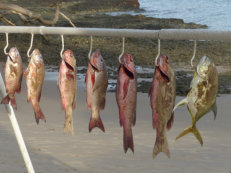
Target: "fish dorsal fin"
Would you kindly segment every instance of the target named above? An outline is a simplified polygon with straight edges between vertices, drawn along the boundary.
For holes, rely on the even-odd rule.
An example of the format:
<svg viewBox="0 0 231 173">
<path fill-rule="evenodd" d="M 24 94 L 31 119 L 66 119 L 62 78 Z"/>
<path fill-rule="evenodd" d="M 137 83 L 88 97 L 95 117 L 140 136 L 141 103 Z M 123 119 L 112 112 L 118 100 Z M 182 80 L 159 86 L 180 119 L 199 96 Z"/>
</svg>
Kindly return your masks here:
<svg viewBox="0 0 231 173">
<path fill-rule="evenodd" d="M 213 110 L 214 116 L 214 121 L 216 119 L 217 113 L 217 109 L 216 100 L 215 102 L 211 108 L 212 112 Z"/>
<path fill-rule="evenodd" d="M 188 103 L 187 97 L 181 100 L 181 101 L 176 104 L 173 110 L 174 113 L 175 110 L 176 109 L 180 106 Z"/>
</svg>

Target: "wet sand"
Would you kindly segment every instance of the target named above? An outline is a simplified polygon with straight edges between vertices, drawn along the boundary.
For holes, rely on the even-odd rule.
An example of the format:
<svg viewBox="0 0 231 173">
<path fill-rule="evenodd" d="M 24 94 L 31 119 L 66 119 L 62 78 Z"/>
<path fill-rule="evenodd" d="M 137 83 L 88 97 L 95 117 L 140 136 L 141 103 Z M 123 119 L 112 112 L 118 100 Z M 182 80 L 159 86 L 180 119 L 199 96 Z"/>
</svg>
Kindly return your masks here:
<svg viewBox="0 0 231 173">
<path fill-rule="evenodd" d="M 161 153 L 153 160 L 152 154 L 156 133 L 152 128 L 152 123 L 151 110 L 147 94 L 138 93 L 137 116 L 137 122 L 133 130 L 135 149 L 134 155 L 129 149 L 128 154 L 124 154 L 123 147 L 123 131 L 119 124 L 119 120 L 118 111 L 115 98 L 115 93 L 107 93 L 107 97 L 105 110 L 101 112 L 101 117 L 105 127 L 105 134 L 98 129 L 94 129 L 91 134 L 88 131 L 88 125 L 90 117 L 90 111 L 87 110 L 85 100 L 85 90 L 83 81 L 78 81 L 77 102 L 77 107 L 73 114 L 75 135 L 72 137 L 70 133 L 63 135 L 64 113 L 61 109 L 59 94 L 56 84 L 56 80 L 49 80 L 44 83 L 41 101 L 40 105 L 47 119 L 46 124 L 41 121 L 39 125 L 36 124 L 33 111 L 31 104 L 26 102 L 26 88 L 24 78 L 21 94 L 15 96 L 18 106 L 16 113 L 17 118 L 36 172 L 37 173 L 73 173 L 79 172 L 83 173 L 130 172 L 143 172 L 148 173 L 154 172 L 163 173 L 168 172 L 177 173 L 181 172 L 194 173 L 194 172 L 201 173 L 207 172 L 214 173 L 220 172 L 229 173 L 231 170 L 231 140 L 230 135 L 231 127 L 230 105 L 231 95 L 221 95 L 217 99 L 218 113 L 216 121 L 211 112 L 201 119 L 197 126 L 201 134 L 204 141 L 203 148 L 191 133 L 175 142 L 175 137 L 192 122 L 186 106 L 181 107 L 175 111 L 175 121 L 172 128 L 168 133 L 168 139 L 171 155 L 169 160 L 165 154 Z M 0 105 L 0 172 L 17 173 L 25 173 L 26 169 L 14 136 L 12 128 L 6 112 L 4 106 Z M 178 102 L 182 97 L 177 97 Z"/>
</svg>

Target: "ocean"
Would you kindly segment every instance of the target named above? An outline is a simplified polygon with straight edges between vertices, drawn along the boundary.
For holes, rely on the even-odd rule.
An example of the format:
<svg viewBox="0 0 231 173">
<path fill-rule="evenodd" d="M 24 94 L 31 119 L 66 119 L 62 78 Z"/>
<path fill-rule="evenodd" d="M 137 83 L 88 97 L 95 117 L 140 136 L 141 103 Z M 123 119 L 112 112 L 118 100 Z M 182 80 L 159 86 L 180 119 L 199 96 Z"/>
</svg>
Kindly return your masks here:
<svg viewBox="0 0 231 173">
<path fill-rule="evenodd" d="M 146 16 L 161 18 L 178 18 L 182 19 L 186 22 L 192 22 L 200 24 L 204 24 L 208 25 L 209 29 L 231 29 L 231 0 L 139 0 L 140 3 L 140 7 L 144 9 L 146 11 L 141 13 L 142 14 Z"/>
</svg>

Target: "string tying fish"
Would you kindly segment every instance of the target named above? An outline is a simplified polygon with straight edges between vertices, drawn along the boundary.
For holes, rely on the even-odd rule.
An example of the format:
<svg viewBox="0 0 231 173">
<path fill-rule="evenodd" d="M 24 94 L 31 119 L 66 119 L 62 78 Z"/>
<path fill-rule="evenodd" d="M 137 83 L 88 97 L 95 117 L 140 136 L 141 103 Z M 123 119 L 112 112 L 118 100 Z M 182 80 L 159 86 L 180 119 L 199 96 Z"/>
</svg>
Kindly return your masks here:
<svg viewBox="0 0 231 173">
<path fill-rule="evenodd" d="M 31 39 L 30 46 L 27 52 L 27 57 L 30 58 L 31 57 L 30 52 L 33 45 L 34 34 L 32 32 L 31 35 Z"/>
<path fill-rule="evenodd" d="M 125 37 L 123 37 L 122 40 L 122 51 L 118 58 L 118 59 L 121 65 L 121 59 L 124 53 L 125 45 Z"/>
<path fill-rule="evenodd" d="M 88 55 L 89 61 L 91 56 L 92 50 L 93 38 L 94 37 L 90 36 L 90 49 Z"/>
<path fill-rule="evenodd" d="M 195 58 L 197 46 L 197 42 L 198 41 L 194 40 L 194 48 L 193 55 L 191 59 L 191 67 L 195 67 L 193 65 L 193 61 Z"/>
<path fill-rule="evenodd" d="M 62 59 L 62 55 L 64 50 L 64 36 L 62 34 L 61 36 L 62 48 L 60 52 L 60 56 Z"/>
<path fill-rule="evenodd" d="M 6 37 L 6 46 L 4 47 L 4 51 L 5 55 L 9 55 L 8 54 L 6 51 L 7 47 L 8 49 L 9 42 L 8 37 L 8 33 L 5 33 Z"/>
<path fill-rule="evenodd" d="M 158 37 L 158 51 L 157 55 L 155 59 L 155 64 L 157 67 L 157 62 L 158 58 L 160 55 L 160 39 Z"/>
</svg>

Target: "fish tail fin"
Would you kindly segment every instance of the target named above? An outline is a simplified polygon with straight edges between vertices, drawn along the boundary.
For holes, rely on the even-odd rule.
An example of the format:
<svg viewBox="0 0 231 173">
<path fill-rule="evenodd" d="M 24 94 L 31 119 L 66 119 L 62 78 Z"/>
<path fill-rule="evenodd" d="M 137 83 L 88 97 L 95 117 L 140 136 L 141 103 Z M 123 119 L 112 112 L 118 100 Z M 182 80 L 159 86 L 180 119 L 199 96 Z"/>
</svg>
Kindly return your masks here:
<svg viewBox="0 0 231 173">
<path fill-rule="evenodd" d="M 97 127 L 101 129 L 104 133 L 105 131 L 104 126 L 100 117 L 101 116 L 97 116 L 95 117 L 91 116 L 91 118 L 89 124 L 89 132 L 91 132 L 93 128 Z"/>
<path fill-rule="evenodd" d="M 45 123 L 46 121 L 46 120 L 44 115 L 40 107 L 38 111 L 34 111 L 36 123 L 39 124 L 39 119 L 42 119 Z"/>
<path fill-rule="evenodd" d="M 65 120 L 64 129 L 64 133 L 67 133 L 65 132 L 70 131 L 73 137 L 74 133 L 73 121 L 72 116 L 72 108 L 70 105 L 70 108 L 67 108 L 66 113 Z"/>
<path fill-rule="evenodd" d="M 180 106 L 188 103 L 187 97 L 185 98 L 179 102 L 175 105 L 173 111 L 171 112 L 173 112 Z"/>
<path fill-rule="evenodd" d="M 12 106 L 15 110 L 17 110 L 17 106 L 16 101 L 14 96 L 12 95 L 10 96 L 9 94 L 3 98 L 1 102 L 1 104 L 9 104 L 10 101 Z"/>
<path fill-rule="evenodd" d="M 128 127 L 124 126 L 124 131 L 123 142 L 124 152 L 126 153 L 129 147 L 134 154 L 134 145 L 133 140 L 132 129 L 131 127 L 127 128 Z"/>
<path fill-rule="evenodd" d="M 2 99 L 1 104 L 9 104 L 10 98 L 8 94 L 7 96 L 6 96 Z"/>
<path fill-rule="evenodd" d="M 193 125 L 190 126 L 187 128 L 176 137 L 176 140 L 184 136 L 189 133 L 193 133 L 194 135 L 200 143 L 202 147 L 203 145 L 203 141 L 201 136 L 198 130 L 195 125 L 191 126 Z"/>
<path fill-rule="evenodd" d="M 164 152 L 167 156 L 169 159 L 170 157 L 170 153 L 167 140 L 166 134 L 164 131 L 164 137 L 161 137 L 157 135 L 156 138 L 155 146 L 154 147 L 153 152 L 153 156 L 152 154 L 153 160 L 160 152 Z"/>
</svg>

